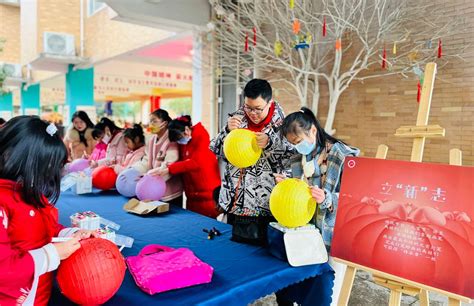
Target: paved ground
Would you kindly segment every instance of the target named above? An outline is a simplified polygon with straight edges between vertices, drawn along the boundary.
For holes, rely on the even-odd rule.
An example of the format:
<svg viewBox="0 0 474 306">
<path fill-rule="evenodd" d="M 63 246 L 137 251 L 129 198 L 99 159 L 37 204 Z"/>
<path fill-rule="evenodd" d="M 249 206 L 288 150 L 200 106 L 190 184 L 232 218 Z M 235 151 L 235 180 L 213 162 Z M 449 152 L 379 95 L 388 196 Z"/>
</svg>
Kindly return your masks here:
<svg viewBox="0 0 474 306">
<path fill-rule="evenodd" d="M 389 297 L 389 290 L 383 287 L 376 285 L 372 280 L 370 274 L 360 271 L 358 270 L 349 302 L 349 306 L 383 306 L 388 305 Z M 447 298 L 434 293 L 430 293 L 430 305 L 435 306 L 441 306 L 448 305 Z M 275 295 L 270 295 L 255 302 L 250 306 L 276 306 Z M 401 305 L 406 306 L 419 305 L 418 297 L 403 295 Z M 465 305 L 474 305 L 474 303 L 468 304 L 462 304 Z"/>
</svg>

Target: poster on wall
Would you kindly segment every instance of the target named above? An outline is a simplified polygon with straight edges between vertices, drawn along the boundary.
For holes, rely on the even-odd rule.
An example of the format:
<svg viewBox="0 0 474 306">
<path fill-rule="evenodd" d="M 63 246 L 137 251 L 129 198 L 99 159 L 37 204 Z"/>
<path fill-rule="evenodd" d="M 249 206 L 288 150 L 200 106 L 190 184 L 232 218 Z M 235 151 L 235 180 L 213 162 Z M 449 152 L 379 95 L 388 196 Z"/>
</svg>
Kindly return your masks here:
<svg viewBox="0 0 474 306">
<path fill-rule="evenodd" d="M 345 159 L 344 171 L 331 250 L 331 256 L 432 287 L 474 299 L 474 266 L 473 262 L 474 250 L 474 167 L 469 167 L 354 157 Z"/>
</svg>

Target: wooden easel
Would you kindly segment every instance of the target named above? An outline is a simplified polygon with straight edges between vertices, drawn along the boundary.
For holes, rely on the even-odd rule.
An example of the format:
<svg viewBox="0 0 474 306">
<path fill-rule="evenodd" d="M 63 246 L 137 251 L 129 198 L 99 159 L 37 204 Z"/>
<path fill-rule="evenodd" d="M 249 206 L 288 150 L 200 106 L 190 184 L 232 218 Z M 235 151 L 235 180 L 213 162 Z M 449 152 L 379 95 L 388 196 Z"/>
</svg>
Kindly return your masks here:
<svg viewBox="0 0 474 306">
<path fill-rule="evenodd" d="M 367 271 L 372 273 L 375 283 L 390 289 L 390 293 L 389 306 L 396 306 L 400 305 L 402 293 L 414 296 L 419 294 L 420 306 L 429 306 L 429 296 L 428 291 L 434 291 L 442 294 L 448 296 L 449 302 L 449 306 L 461 306 L 461 301 L 469 303 L 470 299 L 462 296 L 411 281 L 379 271 L 336 258 L 336 261 L 346 264 L 347 266 L 339 298 L 338 305 L 347 305 L 355 277 L 357 269 Z M 436 63 L 427 63 L 425 70 L 425 76 L 417 118 L 416 126 L 402 126 L 396 130 L 395 136 L 402 137 L 409 137 L 414 138 L 410 162 L 422 162 L 422 160 L 426 138 L 445 136 L 445 129 L 438 125 L 428 125 L 430 107 L 436 72 Z M 462 155 L 460 150 L 453 148 L 450 152 L 450 165 L 462 165 Z M 379 145 L 375 158 L 385 159 L 387 155 L 388 147 L 385 145 Z"/>
</svg>

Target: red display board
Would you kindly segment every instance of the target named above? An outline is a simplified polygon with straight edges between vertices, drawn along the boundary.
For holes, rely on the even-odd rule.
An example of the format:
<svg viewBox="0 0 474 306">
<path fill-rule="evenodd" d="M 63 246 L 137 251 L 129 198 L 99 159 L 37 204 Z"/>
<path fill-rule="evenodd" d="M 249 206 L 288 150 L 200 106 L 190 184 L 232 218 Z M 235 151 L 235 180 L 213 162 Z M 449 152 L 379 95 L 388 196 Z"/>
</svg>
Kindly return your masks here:
<svg viewBox="0 0 474 306">
<path fill-rule="evenodd" d="M 466 297 L 474 299 L 474 167 L 467 167 L 365 158 L 346 158 L 331 250 L 331 255 L 337 258 Z"/>
</svg>

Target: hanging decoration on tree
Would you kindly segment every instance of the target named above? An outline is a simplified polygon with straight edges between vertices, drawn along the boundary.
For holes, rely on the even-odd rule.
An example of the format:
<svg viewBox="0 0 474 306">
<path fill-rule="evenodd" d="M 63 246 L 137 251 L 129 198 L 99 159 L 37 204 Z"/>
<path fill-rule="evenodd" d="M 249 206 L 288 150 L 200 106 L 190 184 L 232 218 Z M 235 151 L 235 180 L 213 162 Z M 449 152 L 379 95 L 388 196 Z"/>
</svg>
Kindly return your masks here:
<svg viewBox="0 0 474 306">
<path fill-rule="evenodd" d="M 244 51 L 247 52 L 248 52 L 249 47 L 248 40 L 248 33 L 246 33 L 245 42 Z"/>
<path fill-rule="evenodd" d="M 417 101 L 419 104 L 421 97 L 421 85 L 419 81 L 417 84 Z"/>
<path fill-rule="evenodd" d="M 431 49 L 432 47 L 432 40 L 430 39 L 426 41 L 426 48 L 427 48 Z"/>
<path fill-rule="evenodd" d="M 441 58 L 442 56 L 442 44 L 441 39 L 439 39 L 438 46 L 438 58 Z"/>
<path fill-rule="evenodd" d="M 392 52 L 395 56 L 397 52 L 396 40 L 393 45 L 393 49 Z"/>
<path fill-rule="evenodd" d="M 257 42 L 257 31 L 256 27 L 253 27 L 253 46 L 256 46 Z"/>
<path fill-rule="evenodd" d="M 424 73 L 422 69 L 418 66 L 414 66 L 413 68 L 413 72 L 418 78 L 421 85 L 422 86 L 423 86 L 424 80 Z"/>
<path fill-rule="evenodd" d="M 278 58 L 282 53 L 282 51 L 283 47 L 281 41 L 277 39 L 274 44 L 274 53 Z"/>
<path fill-rule="evenodd" d="M 386 65 L 387 67 L 386 54 L 386 49 L 384 45 L 384 47 L 382 57 L 382 69 L 386 69 L 387 68 Z"/>
<path fill-rule="evenodd" d="M 326 22 L 326 16 L 324 16 L 323 19 L 323 23 L 322 34 L 324 38 L 326 35 L 327 28 L 325 27 L 327 27 Z"/>
<path fill-rule="evenodd" d="M 289 0 L 289 7 L 292 11 L 294 8 L 295 0 Z"/>
<path fill-rule="evenodd" d="M 305 49 L 310 47 L 310 44 L 312 39 L 312 35 L 308 32 L 305 36 L 305 34 L 300 34 L 296 36 L 295 35 L 295 40 L 292 44 L 292 48 L 295 48 L 296 50 L 301 49 Z"/>
<path fill-rule="evenodd" d="M 340 50 L 342 49 L 342 45 L 341 40 L 339 37 L 336 41 L 335 46 L 336 51 Z"/>
<path fill-rule="evenodd" d="M 407 56 L 410 61 L 416 61 L 418 58 L 418 51 L 412 51 L 414 52 L 410 52 Z"/>
<path fill-rule="evenodd" d="M 245 69 L 244 72 L 244 73 L 246 76 L 250 76 L 252 73 L 253 72 L 249 69 Z"/>
<path fill-rule="evenodd" d="M 293 32 L 294 34 L 298 34 L 300 32 L 301 28 L 301 24 L 298 19 L 295 19 L 293 22 Z"/>
</svg>

